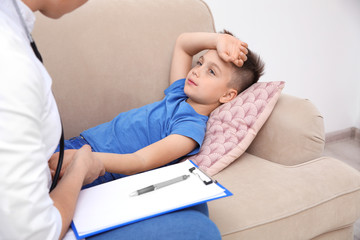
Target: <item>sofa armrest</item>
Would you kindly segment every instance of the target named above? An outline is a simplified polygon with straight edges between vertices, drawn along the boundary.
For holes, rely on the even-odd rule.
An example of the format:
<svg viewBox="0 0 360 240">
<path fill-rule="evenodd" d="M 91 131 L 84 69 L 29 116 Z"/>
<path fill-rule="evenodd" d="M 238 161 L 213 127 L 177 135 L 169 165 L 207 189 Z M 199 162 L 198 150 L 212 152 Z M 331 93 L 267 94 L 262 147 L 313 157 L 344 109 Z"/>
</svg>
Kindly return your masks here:
<svg viewBox="0 0 360 240">
<path fill-rule="evenodd" d="M 322 156 L 325 143 L 324 125 L 322 116 L 313 104 L 308 99 L 301 99 L 290 95 L 282 94 L 269 118 L 264 125 L 248 149 L 247 152 L 256 156 L 278 163 L 285 165 L 296 165 Z"/>
<path fill-rule="evenodd" d="M 246 153 L 235 162 L 214 177 L 235 195 L 230 197 L 213 201 L 209 203 L 211 218 L 218 226 L 224 239 L 311 239 L 325 232 L 338 228 L 351 225 L 355 222 L 360 213 L 360 173 L 342 162 L 333 158 L 323 157 L 293 166 L 286 166 L 274 163 Z"/>
</svg>

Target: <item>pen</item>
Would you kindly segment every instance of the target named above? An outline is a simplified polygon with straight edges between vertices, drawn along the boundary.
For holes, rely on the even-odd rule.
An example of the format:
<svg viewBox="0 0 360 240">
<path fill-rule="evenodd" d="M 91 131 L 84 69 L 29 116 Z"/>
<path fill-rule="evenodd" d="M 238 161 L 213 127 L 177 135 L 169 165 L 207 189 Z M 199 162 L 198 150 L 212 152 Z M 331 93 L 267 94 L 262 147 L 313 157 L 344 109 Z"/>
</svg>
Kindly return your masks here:
<svg viewBox="0 0 360 240">
<path fill-rule="evenodd" d="M 191 176 L 189 175 L 183 175 L 166 181 L 151 185 L 147 187 L 137 190 L 130 194 L 130 197 L 136 196 L 150 192 L 176 183 L 180 182 L 189 178 Z"/>
</svg>

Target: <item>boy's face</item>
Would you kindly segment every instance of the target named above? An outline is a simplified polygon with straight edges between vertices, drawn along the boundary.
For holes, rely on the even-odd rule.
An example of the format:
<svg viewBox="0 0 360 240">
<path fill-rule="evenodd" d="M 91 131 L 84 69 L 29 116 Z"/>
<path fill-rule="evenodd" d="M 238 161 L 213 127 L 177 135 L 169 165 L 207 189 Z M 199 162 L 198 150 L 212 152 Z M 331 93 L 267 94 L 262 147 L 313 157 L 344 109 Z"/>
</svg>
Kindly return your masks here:
<svg viewBox="0 0 360 240">
<path fill-rule="evenodd" d="M 217 104 L 219 105 L 224 102 L 220 99 L 227 93 L 229 89 L 228 85 L 231 79 L 232 74 L 234 69 L 231 63 L 223 61 L 218 55 L 216 50 L 209 50 L 207 53 L 200 57 L 195 67 L 191 69 L 187 76 L 184 88 L 186 95 L 192 100 L 198 103 L 203 104 L 210 105 Z"/>
</svg>

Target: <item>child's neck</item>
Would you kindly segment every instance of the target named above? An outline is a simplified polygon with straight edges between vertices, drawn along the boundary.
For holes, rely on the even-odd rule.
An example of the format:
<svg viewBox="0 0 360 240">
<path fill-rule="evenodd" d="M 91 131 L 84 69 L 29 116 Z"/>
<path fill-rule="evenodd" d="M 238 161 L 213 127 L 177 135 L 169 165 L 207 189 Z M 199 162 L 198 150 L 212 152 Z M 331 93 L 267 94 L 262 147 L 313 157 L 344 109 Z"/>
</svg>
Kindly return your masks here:
<svg viewBox="0 0 360 240">
<path fill-rule="evenodd" d="M 189 97 L 186 101 L 197 113 L 202 115 L 209 116 L 212 111 L 217 108 L 220 104 L 216 103 L 212 105 L 208 105 L 200 104 L 191 100 Z"/>
</svg>

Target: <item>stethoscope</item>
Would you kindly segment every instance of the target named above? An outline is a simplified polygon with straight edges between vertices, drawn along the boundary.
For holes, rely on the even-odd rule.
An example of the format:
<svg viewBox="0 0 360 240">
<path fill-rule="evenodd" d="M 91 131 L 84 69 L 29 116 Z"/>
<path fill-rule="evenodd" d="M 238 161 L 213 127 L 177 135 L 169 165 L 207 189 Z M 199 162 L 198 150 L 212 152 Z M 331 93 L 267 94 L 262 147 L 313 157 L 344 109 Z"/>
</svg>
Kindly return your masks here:
<svg viewBox="0 0 360 240">
<path fill-rule="evenodd" d="M 50 192 L 56 187 L 59 177 L 62 165 L 64 153 L 64 137 L 63 126 L 61 122 L 61 137 L 59 142 L 60 148 L 59 154 L 59 158 L 53 181 L 50 188 L 49 192 Z M 38 58 L 40 62 L 43 62 L 40 52 L 39 52 L 35 43 L 29 31 L 26 26 L 25 21 L 22 16 L 18 5 L 17 0 L 12 0 L 13 4 L 21 22 L 25 30 L 27 36 L 30 42 L 30 44 L 37 58 Z"/>
</svg>

